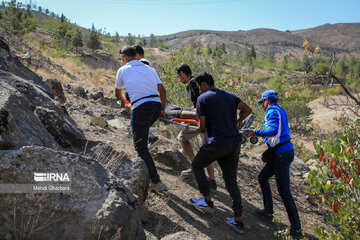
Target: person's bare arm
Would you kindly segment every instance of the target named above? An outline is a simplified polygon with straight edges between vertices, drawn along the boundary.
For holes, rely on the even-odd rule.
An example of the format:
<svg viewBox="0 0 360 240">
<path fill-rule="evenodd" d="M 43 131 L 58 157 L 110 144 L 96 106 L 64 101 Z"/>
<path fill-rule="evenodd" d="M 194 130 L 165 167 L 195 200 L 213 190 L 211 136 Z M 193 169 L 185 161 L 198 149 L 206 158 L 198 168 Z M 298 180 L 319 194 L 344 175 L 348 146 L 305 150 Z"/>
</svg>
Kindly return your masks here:
<svg viewBox="0 0 360 240">
<path fill-rule="evenodd" d="M 166 118 L 165 109 L 167 101 L 166 94 L 166 90 L 164 86 L 162 85 L 164 84 L 157 84 L 157 86 L 162 107 L 161 117 Z"/>
<path fill-rule="evenodd" d="M 125 99 L 122 94 L 122 89 L 119 89 L 115 88 L 115 94 L 116 98 L 120 100 L 121 102 L 121 107 L 124 108 L 125 106 Z"/>
<path fill-rule="evenodd" d="M 240 111 L 238 119 L 239 124 L 240 123 L 247 117 L 252 113 L 252 109 L 245 103 L 244 102 L 240 102 L 237 107 L 238 111 L 239 109 Z"/>
<path fill-rule="evenodd" d="M 201 132 L 206 132 L 206 116 L 199 116 L 199 125 L 198 130 Z"/>
</svg>

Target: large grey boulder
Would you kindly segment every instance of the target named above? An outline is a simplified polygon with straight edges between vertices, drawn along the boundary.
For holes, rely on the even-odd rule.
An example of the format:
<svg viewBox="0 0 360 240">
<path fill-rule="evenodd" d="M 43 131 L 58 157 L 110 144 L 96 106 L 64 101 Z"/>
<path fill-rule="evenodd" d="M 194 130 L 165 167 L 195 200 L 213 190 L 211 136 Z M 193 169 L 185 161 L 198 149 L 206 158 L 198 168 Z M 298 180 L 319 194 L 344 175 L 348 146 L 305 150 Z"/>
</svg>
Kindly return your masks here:
<svg viewBox="0 0 360 240">
<path fill-rule="evenodd" d="M 3 70 L 12 73 L 37 85 L 39 88 L 48 93 L 50 93 L 50 89 L 42 80 L 42 78 L 37 75 L 21 63 L 19 59 L 12 53 L 10 52 L 8 44 L 7 44 L 5 39 L 1 38 L 0 39 L 0 70 Z"/>
<path fill-rule="evenodd" d="M 89 150 L 88 155 L 89 155 L 98 160 L 101 164 L 118 178 L 120 179 L 123 184 L 130 188 L 137 198 L 141 208 L 141 215 L 143 220 L 147 220 L 147 211 L 145 205 L 145 201 L 147 197 L 148 190 L 148 186 L 150 182 L 148 171 L 144 161 L 139 158 L 140 157 L 129 158 L 123 153 L 115 151 L 112 147 L 104 143 L 100 143 L 93 147 Z"/>
<path fill-rule="evenodd" d="M 85 137 L 83 133 L 69 115 L 64 107 L 58 102 L 53 99 L 45 92 L 35 84 L 30 81 L 25 80 L 10 73 L 0 70 L 0 119 L 0 149 L 4 149 L 19 148 L 26 145 L 36 145 L 50 147 L 61 147 L 65 148 L 74 147 L 79 147 L 83 146 Z"/>
<path fill-rule="evenodd" d="M 175 170 L 183 170 L 191 168 L 191 165 L 189 161 L 181 152 L 175 149 L 170 149 L 157 153 L 153 155 L 154 160 L 158 161 L 174 169 Z"/>
<path fill-rule="evenodd" d="M 59 80 L 55 79 L 47 79 L 45 82 L 50 88 L 52 94 L 54 95 L 55 99 L 63 103 L 67 102 L 66 101 L 66 99 L 61 82 Z"/>
<path fill-rule="evenodd" d="M 301 176 L 310 171 L 310 169 L 308 165 L 300 159 L 298 157 L 294 157 L 294 159 L 292 163 L 291 164 L 290 169 L 293 175 Z"/>
<path fill-rule="evenodd" d="M 117 178 L 106 169 L 95 159 L 63 151 L 57 151 L 49 148 L 33 146 L 27 146 L 17 150 L 0 151 L 0 184 L 31 184 L 40 183 L 34 181 L 34 173 L 67 173 L 70 177 L 70 190 L 62 193 L 14 193 L 0 194 L 0 223 L 0 240 L 10 236 L 14 239 L 26 239 L 30 236 L 33 240 L 51 239 L 145 239 L 145 235 L 141 225 L 139 205 L 131 191 Z"/>
</svg>

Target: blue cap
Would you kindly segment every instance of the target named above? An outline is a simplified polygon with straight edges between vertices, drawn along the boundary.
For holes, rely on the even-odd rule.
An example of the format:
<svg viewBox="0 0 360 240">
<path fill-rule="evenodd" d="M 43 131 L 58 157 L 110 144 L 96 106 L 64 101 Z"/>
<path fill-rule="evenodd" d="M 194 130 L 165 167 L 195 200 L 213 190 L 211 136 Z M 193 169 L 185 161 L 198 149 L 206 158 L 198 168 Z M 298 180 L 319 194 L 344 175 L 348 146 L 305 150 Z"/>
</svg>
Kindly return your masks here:
<svg viewBox="0 0 360 240">
<path fill-rule="evenodd" d="M 274 99 L 278 100 L 277 93 L 276 91 L 272 90 L 266 90 L 262 95 L 261 99 L 258 102 L 258 104 L 262 103 L 265 99 Z"/>
</svg>

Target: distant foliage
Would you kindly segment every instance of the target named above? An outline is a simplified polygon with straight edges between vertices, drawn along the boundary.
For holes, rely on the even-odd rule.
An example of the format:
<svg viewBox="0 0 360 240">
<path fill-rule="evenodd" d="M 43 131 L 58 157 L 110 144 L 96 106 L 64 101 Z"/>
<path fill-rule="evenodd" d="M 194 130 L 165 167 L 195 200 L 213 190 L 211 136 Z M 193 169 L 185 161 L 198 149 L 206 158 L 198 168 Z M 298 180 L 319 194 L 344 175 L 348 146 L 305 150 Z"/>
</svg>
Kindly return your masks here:
<svg viewBox="0 0 360 240">
<path fill-rule="evenodd" d="M 66 44 L 71 38 L 71 32 L 72 26 L 71 24 L 63 14 L 62 14 L 56 25 L 55 36 L 56 38 L 61 40 L 65 40 Z"/>
<path fill-rule="evenodd" d="M 28 6 L 26 11 L 25 12 L 22 8 L 21 10 L 22 3 L 17 3 L 16 0 L 11 0 L 8 4 L 4 9 L 4 15 L 2 16 L 2 20 L 0 23 L 3 28 L 12 33 L 19 35 L 23 35 L 28 32 L 32 31 L 36 28 L 37 22 L 37 20 L 30 15 L 32 15 L 29 6 Z"/>
<path fill-rule="evenodd" d="M 150 48 L 151 47 L 155 47 L 157 43 L 156 39 L 154 35 L 155 34 L 150 34 L 149 41 Z"/>
<path fill-rule="evenodd" d="M 310 97 L 306 93 L 306 89 L 299 85 L 293 85 L 287 82 L 287 79 L 277 74 L 272 78 L 270 79 L 268 83 L 271 89 L 273 89 L 278 92 L 280 100 L 280 104 L 286 111 L 289 119 L 289 123 L 290 127 L 293 131 L 300 132 L 306 132 L 307 126 L 311 121 L 311 117 L 313 113 L 311 109 L 306 105 L 310 101 L 315 97 Z"/>
<path fill-rule="evenodd" d="M 82 34 L 78 28 L 75 28 L 75 32 L 72 37 L 72 46 L 74 46 L 76 50 L 77 51 L 78 51 L 78 47 L 83 47 L 84 43 L 83 42 L 83 38 Z"/>
<path fill-rule="evenodd" d="M 115 35 L 114 40 L 115 43 L 119 43 L 120 41 L 120 37 L 118 32 L 116 31 Z"/>
<path fill-rule="evenodd" d="M 86 42 L 86 46 L 94 51 L 95 49 L 99 49 L 101 48 L 101 44 L 99 40 L 99 33 L 95 28 L 93 23 L 92 26 L 92 27 L 90 32 L 87 37 Z"/>
<path fill-rule="evenodd" d="M 128 35 L 126 39 L 126 43 L 129 45 L 134 45 L 135 43 L 135 36 L 134 36 L 130 33 L 128 33 Z"/>
</svg>

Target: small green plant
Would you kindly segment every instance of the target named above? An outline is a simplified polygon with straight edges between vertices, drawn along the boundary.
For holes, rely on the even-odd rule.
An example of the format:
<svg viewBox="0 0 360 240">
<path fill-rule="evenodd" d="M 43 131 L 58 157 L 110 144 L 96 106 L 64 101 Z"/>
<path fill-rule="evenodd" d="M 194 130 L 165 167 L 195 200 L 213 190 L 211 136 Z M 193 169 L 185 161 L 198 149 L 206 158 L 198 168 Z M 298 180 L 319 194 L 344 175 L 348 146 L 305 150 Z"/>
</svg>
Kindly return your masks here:
<svg viewBox="0 0 360 240">
<path fill-rule="evenodd" d="M 298 141 L 294 141 L 294 147 L 295 155 L 299 158 L 305 162 L 311 159 L 312 153 L 310 150 L 305 147 L 303 143 L 299 143 Z"/>
<path fill-rule="evenodd" d="M 317 236 L 321 239 L 329 239 L 358 240 L 360 235 L 360 159 L 359 149 L 360 123 L 360 119 L 354 120 L 343 117 L 336 119 L 341 128 L 337 135 L 329 136 L 325 141 L 318 141 L 314 143 L 317 154 L 313 157 L 319 160 L 319 164 L 317 166 L 317 170 L 311 170 L 308 179 L 311 186 L 308 190 L 308 194 L 317 194 L 322 205 L 329 209 L 326 219 L 329 224 L 334 227 L 333 229 L 323 226 L 316 226 L 314 230 Z"/>
</svg>

